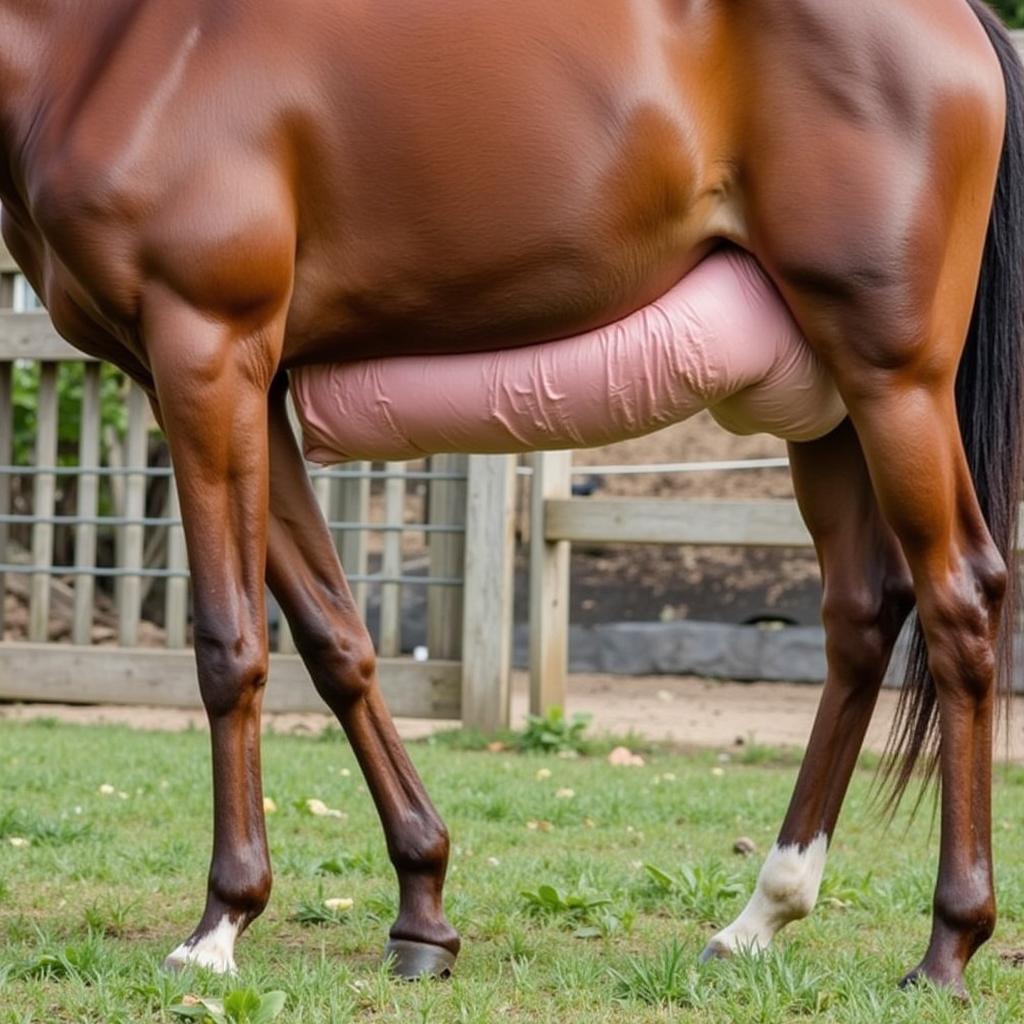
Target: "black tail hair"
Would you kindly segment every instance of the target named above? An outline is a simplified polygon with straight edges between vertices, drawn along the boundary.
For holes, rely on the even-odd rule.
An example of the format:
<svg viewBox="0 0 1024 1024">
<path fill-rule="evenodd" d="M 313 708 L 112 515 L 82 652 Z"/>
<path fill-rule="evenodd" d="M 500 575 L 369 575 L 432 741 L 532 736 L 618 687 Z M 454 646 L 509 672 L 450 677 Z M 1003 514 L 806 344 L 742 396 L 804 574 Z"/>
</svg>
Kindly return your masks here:
<svg viewBox="0 0 1024 1024">
<path fill-rule="evenodd" d="M 1015 555 L 1022 474 L 1022 442 L 1024 438 L 1024 166 L 1024 66 L 1003 23 L 983 0 L 967 0 L 986 31 L 1001 65 L 1005 82 L 1007 114 L 1005 136 L 973 315 L 956 383 L 956 405 L 964 447 L 981 509 L 993 539 L 1009 570 L 1009 586 L 1004 605 L 998 668 L 1000 684 L 1008 700 L 1012 693 L 1013 645 L 1016 588 Z M 923 761 L 926 779 L 935 779 L 939 750 L 936 692 L 929 670 L 924 635 L 918 622 L 910 644 L 903 686 L 888 747 L 883 777 L 889 791 L 888 806 L 893 810 L 911 781 L 918 763 Z"/>
</svg>

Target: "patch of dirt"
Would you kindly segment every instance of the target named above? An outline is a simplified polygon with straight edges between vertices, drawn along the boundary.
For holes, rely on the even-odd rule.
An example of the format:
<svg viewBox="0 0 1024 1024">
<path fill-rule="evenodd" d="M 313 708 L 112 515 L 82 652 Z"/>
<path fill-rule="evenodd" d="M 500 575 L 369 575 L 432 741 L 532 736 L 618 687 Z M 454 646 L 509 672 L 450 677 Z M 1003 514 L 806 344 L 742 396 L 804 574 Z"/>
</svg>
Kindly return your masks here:
<svg viewBox="0 0 1024 1024">
<path fill-rule="evenodd" d="M 626 677 L 579 674 L 570 677 L 568 711 L 591 713 L 593 733 L 632 734 L 681 747 L 733 750 L 754 744 L 776 747 L 805 747 L 821 692 L 818 686 L 771 683 L 749 684 L 710 681 L 688 677 Z M 203 711 L 140 707 L 0 704 L 0 719 L 17 720 L 52 718 L 75 724 L 117 724 L 139 729 L 176 731 L 207 728 Z M 264 730 L 280 733 L 316 735 L 336 722 L 329 714 L 265 714 Z M 883 691 L 865 746 L 867 750 L 882 752 L 896 702 L 895 691 Z M 397 722 L 400 734 L 407 739 L 423 738 L 435 731 L 455 727 L 455 722 L 401 719 Z M 525 673 L 515 673 L 513 689 L 513 725 L 522 727 L 527 713 L 527 679 Z M 1014 727 L 1009 750 L 1004 747 L 1002 729 L 997 739 L 997 757 L 1024 763 L 1024 732 Z M 1024 698 L 1016 698 L 1014 722 L 1024 721 Z"/>
</svg>

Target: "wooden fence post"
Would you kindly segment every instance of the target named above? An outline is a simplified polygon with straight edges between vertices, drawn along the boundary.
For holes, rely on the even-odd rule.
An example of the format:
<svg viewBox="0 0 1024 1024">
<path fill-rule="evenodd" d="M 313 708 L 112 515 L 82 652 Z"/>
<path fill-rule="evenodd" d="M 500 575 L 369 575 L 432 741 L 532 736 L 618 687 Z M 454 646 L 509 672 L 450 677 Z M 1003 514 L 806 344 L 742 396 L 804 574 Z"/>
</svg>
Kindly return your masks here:
<svg viewBox="0 0 1024 1024">
<path fill-rule="evenodd" d="M 335 479 L 335 507 L 338 523 L 365 523 L 369 520 L 370 494 L 370 478 L 362 475 L 354 475 Z M 367 532 L 362 529 L 342 529 L 335 531 L 335 543 L 343 569 L 347 575 L 366 576 L 368 569 L 368 555 Z M 366 582 L 357 581 L 349 585 L 361 619 L 365 622 L 368 593 Z M 370 472 L 372 466 L 371 462 L 361 461 L 347 464 L 345 468 L 362 474 Z"/>
<path fill-rule="evenodd" d="M 0 465 L 11 465 L 13 461 L 13 389 L 12 374 L 13 362 L 0 360 Z M 0 515 L 8 515 L 10 511 L 10 504 L 12 480 L 10 476 L 0 472 Z M 5 616 L 4 609 L 6 590 L 6 574 L 0 570 L 0 642 L 3 638 L 5 627 Z M 7 523 L 0 523 L 0 564 L 6 564 L 8 560 L 8 547 L 9 529 Z"/>
<path fill-rule="evenodd" d="M 165 594 L 165 623 L 167 646 L 173 649 L 184 648 L 187 642 L 188 604 L 188 578 L 183 576 L 172 576 L 167 578 Z M 188 569 L 187 550 L 183 526 L 171 525 L 168 529 L 167 556 L 166 564 L 169 570 L 183 571 Z M 181 514 L 176 482 L 172 476 L 168 491 L 166 517 L 178 519 Z"/>
<path fill-rule="evenodd" d="M 538 452 L 532 456 L 530 537 L 529 629 L 530 713 L 539 715 L 556 706 L 565 708 L 566 700 L 568 663 L 570 544 L 564 541 L 548 542 L 545 536 L 545 505 L 549 498 L 570 498 L 572 451 Z"/>
<path fill-rule="evenodd" d="M 490 732 L 507 727 L 510 721 L 510 686 L 514 551 L 514 498 L 516 478 L 515 457 L 471 455 L 468 461 L 466 541 L 463 608 L 462 719 L 464 726 Z"/>
<path fill-rule="evenodd" d="M 32 526 L 32 563 L 43 571 L 32 573 L 30 586 L 29 639 L 36 642 L 47 641 L 51 586 L 51 574 L 44 568 L 52 565 L 54 528 L 52 521 L 55 509 L 56 477 L 51 471 L 36 474 L 34 484 L 33 515 L 41 520 Z M 41 362 L 37 406 L 36 466 L 46 468 L 56 467 L 58 451 L 58 363 Z"/>
<path fill-rule="evenodd" d="M 101 393 L 101 363 L 85 363 L 84 368 L 82 399 L 80 415 L 79 460 L 80 474 L 78 478 L 77 515 L 82 519 L 95 519 L 98 510 L 99 476 L 93 470 L 100 466 Z M 73 603 L 72 641 L 76 644 L 87 645 L 91 643 L 95 593 L 95 578 L 92 572 L 96 567 L 97 544 L 97 525 L 93 522 L 79 522 L 75 529 L 75 567 L 83 570 L 75 576 Z"/>
<path fill-rule="evenodd" d="M 128 402 L 128 424 L 125 448 L 125 457 L 128 470 L 146 469 L 148 457 L 148 433 L 150 409 L 146 395 L 134 381 L 129 387 Z M 118 642 L 123 648 L 137 645 L 139 626 L 141 620 L 142 576 L 130 574 L 121 577 L 118 592 Z M 122 542 L 118 567 L 130 571 L 143 569 L 145 529 L 140 522 L 132 522 L 121 527 Z M 130 473 L 125 480 L 124 518 L 140 520 L 145 514 L 147 478 L 143 473 Z"/>
<path fill-rule="evenodd" d="M 384 482 L 385 499 L 384 524 L 387 528 L 383 536 L 383 548 L 380 574 L 388 578 L 402 576 L 403 561 L 402 554 L 403 533 L 399 528 L 404 524 L 406 489 L 406 462 L 389 462 L 384 465 L 388 475 Z M 386 582 L 381 584 L 378 652 L 381 657 L 397 657 L 401 651 L 401 611 L 402 589 L 401 584 Z"/>
<path fill-rule="evenodd" d="M 430 586 L 427 595 L 427 646 L 430 658 L 457 660 L 461 654 L 461 636 L 463 612 L 463 592 L 461 588 L 450 586 Z M 467 508 L 466 485 L 465 480 L 431 480 L 429 484 L 427 517 L 430 525 L 464 526 Z M 463 575 L 465 540 L 463 533 L 431 532 L 427 536 L 430 575 L 438 577 L 459 577 Z M 429 462 L 430 470 L 441 473 L 466 474 L 467 456 L 459 454 L 434 455 Z"/>
</svg>

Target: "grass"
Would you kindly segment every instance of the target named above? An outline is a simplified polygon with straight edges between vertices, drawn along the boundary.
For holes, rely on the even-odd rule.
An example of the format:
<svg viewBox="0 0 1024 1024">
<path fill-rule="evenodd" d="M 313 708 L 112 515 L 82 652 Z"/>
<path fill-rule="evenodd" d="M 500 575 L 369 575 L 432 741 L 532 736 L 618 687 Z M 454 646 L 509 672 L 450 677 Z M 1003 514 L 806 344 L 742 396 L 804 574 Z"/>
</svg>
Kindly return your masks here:
<svg viewBox="0 0 1024 1024">
<path fill-rule="evenodd" d="M 904 818 L 885 831 L 867 805 L 871 773 L 859 771 L 830 861 L 819 907 L 810 920 L 789 929 L 767 957 L 698 965 L 697 958 L 710 933 L 740 910 L 762 859 L 733 855 L 733 841 L 744 834 L 766 852 L 784 811 L 795 774 L 792 757 L 760 748 L 734 759 L 653 752 L 644 768 L 612 768 L 601 755 L 579 756 L 465 749 L 480 745 L 452 735 L 411 750 L 454 836 L 447 905 L 466 945 L 451 982 L 402 985 L 388 977 L 378 960 L 395 908 L 396 888 L 373 810 L 350 749 L 336 732 L 325 740 L 271 735 L 264 741 L 266 791 L 279 809 L 267 819 L 277 878 L 271 907 L 239 944 L 240 976 L 227 981 L 201 972 L 169 977 L 157 965 L 193 926 L 201 909 L 210 838 L 209 753 L 204 734 L 135 733 L 119 728 L 0 722 L 0 1024 L 112 1024 L 186 1020 L 401 1024 L 482 1024 L 486 1022 L 774 1024 L 787 1021 L 1007 1023 L 1024 1019 L 1024 971 L 1009 956 L 1024 946 L 1024 768 L 1000 769 L 995 804 L 996 846 L 1002 920 L 996 937 L 977 957 L 968 977 L 973 1000 L 967 1008 L 934 991 L 899 992 L 895 983 L 926 946 L 937 843 L 926 813 L 908 832 Z M 344 812 L 342 819 L 308 813 L 310 798 Z"/>
</svg>

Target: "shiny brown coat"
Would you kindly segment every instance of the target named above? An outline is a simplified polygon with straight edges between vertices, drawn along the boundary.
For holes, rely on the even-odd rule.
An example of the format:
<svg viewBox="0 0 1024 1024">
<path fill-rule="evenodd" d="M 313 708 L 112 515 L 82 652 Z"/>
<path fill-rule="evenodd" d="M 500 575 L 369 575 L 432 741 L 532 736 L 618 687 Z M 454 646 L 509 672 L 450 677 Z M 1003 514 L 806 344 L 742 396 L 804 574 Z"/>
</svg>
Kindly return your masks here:
<svg viewBox="0 0 1024 1024">
<path fill-rule="evenodd" d="M 1006 570 L 981 517 L 959 434 L 952 390 L 973 307 L 1007 118 L 1003 71 L 975 9 L 961 0 L 362 0 L 0 0 L 0 178 L 4 237 L 63 334 L 81 349 L 116 363 L 148 389 L 174 452 L 193 575 L 199 679 L 213 734 L 216 828 L 207 904 L 191 948 L 225 919 L 242 929 L 264 908 L 271 887 L 259 779 L 259 702 L 267 664 L 263 577 L 282 603 L 315 682 L 348 731 L 380 811 L 401 887 L 400 915 L 391 933 L 403 973 L 445 970 L 459 943 L 440 906 L 448 838 L 399 743 L 377 688 L 372 648 L 355 611 L 286 424 L 283 371 L 304 362 L 528 344 L 601 325 L 654 299 L 722 240 L 750 249 L 774 278 L 810 341 L 834 373 L 853 422 L 822 442 L 793 448 L 795 479 L 824 569 L 831 674 L 783 839 L 800 844 L 833 827 L 897 628 L 915 596 L 928 642 L 943 731 L 943 846 L 933 939 L 918 971 L 960 990 L 965 963 L 993 926 L 988 791 L 995 639 Z"/>
</svg>

